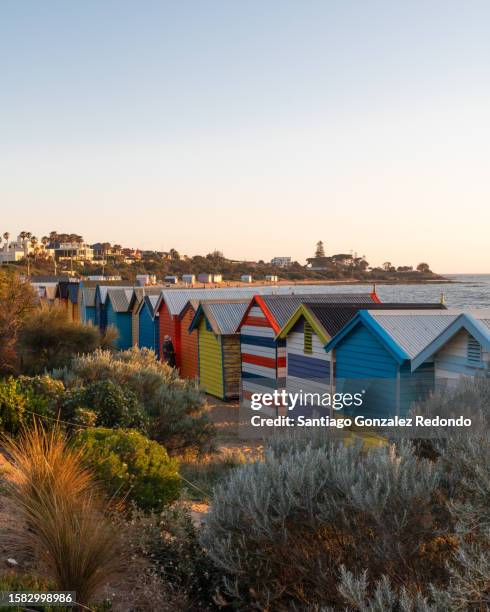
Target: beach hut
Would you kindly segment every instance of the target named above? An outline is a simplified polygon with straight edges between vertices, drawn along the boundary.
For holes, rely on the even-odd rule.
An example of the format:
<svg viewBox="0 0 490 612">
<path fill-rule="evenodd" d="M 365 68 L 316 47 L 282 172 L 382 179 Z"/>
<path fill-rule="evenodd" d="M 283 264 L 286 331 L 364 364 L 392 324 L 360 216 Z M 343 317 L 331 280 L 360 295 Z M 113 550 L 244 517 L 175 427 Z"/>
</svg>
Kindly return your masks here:
<svg viewBox="0 0 490 612">
<path fill-rule="evenodd" d="M 138 346 L 141 348 L 147 348 L 153 350 L 159 359 L 159 349 L 160 351 L 158 313 L 155 309 L 159 299 L 158 295 L 145 295 L 138 305 Z"/>
<path fill-rule="evenodd" d="M 243 274 L 242 276 L 241 274 L 241 282 L 246 283 L 252 283 L 252 275 L 247 274 Z"/>
<path fill-rule="evenodd" d="M 333 382 L 333 370 L 330 363 L 331 353 L 325 352 L 325 345 L 351 321 L 361 309 L 380 310 L 446 310 L 442 304 L 409 303 L 353 304 L 310 303 L 302 303 L 281 330 L 277 337 L 286 341 L 286 389 L 288 393 L 297 394 L 302 400 L 296 403 L 294 414 L 308 414 L 322 411 L 321 399 L 323 394 L 329 393 Z M 323 404 L 323 411 L 331 412 L 325 409 L 326 404 Z"/>
<path fill-rule="evenodd" d="M 115 345 L 120 350 L 124 350 L 129 349 L 132 345 L 132 314 L 130 308 L 131 301 L 134 291 L 132 287 L 126 287 L 124 288 L 109 288 L 106 295 L 105 305 L 106 319 L 107 327 L 112 326 L 117 330 L 118 336 Z"/>
<path fill-rule="evenodd" d="M 70 320 L 75 321 L 80 321 L 79 300 L 79 288 L 80 286 L 78 282 L 71 282 L 68 286 L 68 297 L 67 304 L 68 316 Z"/>
<path fill-rule="evenodd" d="M 286 339 L 276 337 L 302 303 L 332 303 L 336 304 L 349 303 L 364 304 L 369 305 L 379 300 L 374 293 L 357 294 L 351 293 L 322 293 L 316 294 L 281 295 L 255 295 L 249 305 L 239 326 L 241 347 L 242 407 L 250 407 L 251 394 L 268 393 L 285 388 L 286 378 Z"/>
<path fill-rule="evenodd" d="M 160 299 L 156 307 L 159 313 L 160 335 L 160 345 L 167 334 L 172 341 L 175 350 L 177 367 L 180 369 L 182 354 L 181 340 L 182 336 L 182 329 L 180 316 L 189 300 L 222 299 L 250 299 L 255 295 L 262 295 L 273 294 L 282 295 L 320 293 L 332 292 L 332 288 L 327 286 L 289 285 L 266 285 L 258 287 L 247 287 L 195 288 L 168 288 L 161 290 Z"/>
<path fill-rule="evenodd" d="M 164 282 L 167 284 L 177 284 L 178 281 L 178 277 L 174 275 L 166 275 L 164 278 Z"/>
<path fill-rule="evenodd" d="M 131 312 L 132 324 L 132 346 L 139 346 L 139 308 L 141 303 L 145 296 L 155 296 L 158 298 L 162 289 L 162 286 L 136 286 L 134 289 L 129 308 Z"/>
<path fill-rule="evenodd" d="M 248 300 L 240 300 L 214 301 L 201 301 L 196 311 L 188 331 L 198 334 L 198 370 L 200 387 L 207 393 L 224 400 L 229 400 L 239 396 L 240 386 L 240 340 L 237 327 L 248 305 Z"/>
<path fill-rule="evenodd" d="M 89 287 L 81 286 L 80 288 L 79 295 L 80 304 L 79 305 L 80 319 L 83 323 L 96 325 L 95 300 L 95 295 L 96 287 Z"/>
<path fill-rule="evenodd" d="M 196 279 L 194 274 L 183 274 L 182 277 L 182 282 L 188 284 L 194 284 Z"/>
<path fill-rule="evenodd" d="M 406 415 L 414 401 L 424 399 L 435 387 L 435 367 L 433 358 L 417 359 L 425 349 L 457 319 L 460 314 L 449 310 L 416 310 L 406 311 L 390 310 L 386 311 L 362 310 L 325 346 L 335 367 L 334 391 L 344 393 L 363 393 L 363 405 L 356 409 L 356 413 L 378 417 Z M 417 368 L 413 367 L 413 362 L 418 363 Z"/>
<path fill-rule="evenodd" d="M 411 362 L 412 371 L 416 370 L 428 360 L 434 360 L 435 388 L 450 388 L 457 384 L 462 377 L 469 377 L 488 376 L 490 369 L 490 310 L 482 309 L 463 313 L 455 320 L 417 356 Z"/>
<path fill-rule="evenodd" d="M 180 346 L 180 374 L 182 378 L 193 379 L 198 378 L 198 334 L 190 330 L 190 327 L 199 304 L 199 300 L 189 300 L 179 316 L 180 322 L 181 337 Z"/>
</svg>

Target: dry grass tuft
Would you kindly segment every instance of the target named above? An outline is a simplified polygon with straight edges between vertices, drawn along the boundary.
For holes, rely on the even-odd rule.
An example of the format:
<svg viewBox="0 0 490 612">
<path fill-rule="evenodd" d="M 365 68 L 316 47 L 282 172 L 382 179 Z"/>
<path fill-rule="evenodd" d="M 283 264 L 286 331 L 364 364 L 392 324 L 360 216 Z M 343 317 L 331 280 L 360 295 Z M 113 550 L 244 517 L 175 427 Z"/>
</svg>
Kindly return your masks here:
<svg viewBox="0 0 490 612">
<path fill-rule="evenodd" d="M 32 428 L 23 432 L 17 439 L 5 438 L 3 442 L 10 463 L 9 476 L 6 482 L 6 491 L 14 503 L 20 518 L 25 522 L 27 529 L 17 536 L 22 539 L 22 544 L 31 550 L 45 568 L 48 576 L 60 590 L 76 591 L 78 603 L 87 605 L 106 584 L 125 569 L 127 559 L 118 530 L 107 503 L 101 494 L 90 471 L 84 467 L 82 458 L 83 450 L 70 447 L 64 434 L 58 430 L 45 431 L 41 425 L 35 424 Z"/>
</svg>

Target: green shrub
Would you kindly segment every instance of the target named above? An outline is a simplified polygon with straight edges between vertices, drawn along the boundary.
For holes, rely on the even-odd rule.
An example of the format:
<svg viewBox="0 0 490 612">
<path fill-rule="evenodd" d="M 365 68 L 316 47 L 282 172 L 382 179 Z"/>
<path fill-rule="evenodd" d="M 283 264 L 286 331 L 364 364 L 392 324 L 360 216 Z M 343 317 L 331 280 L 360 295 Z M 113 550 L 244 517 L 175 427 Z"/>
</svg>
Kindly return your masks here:
<svg viewBox="0 0 490 612">
<path fill-rule="evenodd" d="M 32 413 L 44 417 L 44 423 L 46 427 L 60 416 L 61 407 L 65 396 L 65 388 L 62 382 L 54 379 L 48 375 L 40 375 L 32 377 L 22 376 L 18 378 L 19 387 L 22 393 L 25 397 L 27 410 L 31 412 L 26 415 L 26 423 L 32 422 L 34 416 Z"/>
<path fill-rule="evenodd" d="M 150 437 L 161 443 L 171 452 L 180 452 L 190 448 L 204 449 L 209 450 L 212 446 L 211 441 L 215 433 L 215 429 L 208 416 L 202 396 L 194 382 L 181 380 L 170 386 L 162 386 L 156 395 L 151 410 L 152 419 L 149 431 Z"/>
<path fill-rule="evenodd" d="M 443 581 L 446 575 L 445 561 L 450 555 L 450 543 L 445 537 L 450 527 L 444 499 L 440 495 L 441 470 L 438 464 L 416 458 L 411 445 L 403 444 L 395 454 L 393 447 L 363 451 L 361 444 L 345 446 L 330 443 L 319 448 L 308 447 L 304 450 L 277 457 L 268 452 L 264 461 L 234 469 L 227 480 L 215 489 L 212 505 L 201 541 L 215 564 L 231 575 L 224 583 L 226 593 L 241 607 L 277 610 L 329 606 L 342 610 L 344 602 L 337 588 L 341 565 L 357 574 L 368 567 L 373 580 L 378 580 L 384 575 L 409 589 L 414 584 Z"/>
<path fill-rule="evenodd" d="M 68 393 L 63 406 L 63 418 L 68 421 L 72 421 L 84 411 L 92 411 L 95 415 L 94 425 L 99 427 L 122 428 L 134 428 L 144 432 L 147 426 L 147 417 L 135 394 L 131 391 L 110 380 L 93 381 L 84 387 L 74 389 Z"/>
<path fill-rule="evenodd" d="M 23 423 L 25 417 L 26 403 L 26 398 L 22 392 L 21 387 L 18 381 L 11 376 L 6 379 L 0 380 L 0 426 L 5 432 L 16 434 Z"/>
<path fill-rule="evenodd" d="M 180 481 L 177 461 L 169 457 L 164 447 L 135 431 L 114 430 L 101 428 L 93 428 L 80 432 L 77 436 L 78 442 L 84 445 L 86 459 L 110 494 L 134 502 L 140 509 L 159 511 L 167 504 L 178 498 L 180 489 Z"/>
<path fill-rule="evenodd" d="M 162 580 L 166 588 L 186 602 L 177 609 L 201 611 L 217 609 L 214 599 L 220 578 L 220 573 L 200 544 L 198 527 L 194 524 L 191 513 L 187 507 L 178 504 L 166 508 L 160 513 L 147 515 L 137 512 L 132 513 L 131 540 L 135 539 L 138 551 L 151 561 L 152 569 Z"/>
<path fill-rule="evenodd" d="M 215 430 L 209 418 L 204 397 L 193 382 L 180 379 L 174 369 L 163 363 L 156 361 L 152 351 L 134 348 L 129 350 L 115 353 L 98 350 L 91 354 L 74 357 L 69 366 L 52 373 L 56 378 L 62 380 L 69 389 L 85 387 L 97 382 L 108 381 L 120 386 L 125 391 L 134 394 L 150 420 L 148 432 L 150 437 L 165 445 L 169 452 L 175 452 L 189 448 L 200 449 L 208 447 Z"/>
</svg>

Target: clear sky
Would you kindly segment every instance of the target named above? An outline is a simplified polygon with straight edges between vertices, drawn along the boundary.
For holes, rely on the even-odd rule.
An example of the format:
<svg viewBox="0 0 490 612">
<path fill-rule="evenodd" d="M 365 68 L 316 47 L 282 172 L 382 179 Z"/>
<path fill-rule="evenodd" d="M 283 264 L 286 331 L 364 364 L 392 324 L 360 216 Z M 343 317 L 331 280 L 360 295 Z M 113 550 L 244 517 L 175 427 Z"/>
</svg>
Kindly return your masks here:
<svg viewBox="0 0 490 612">
<path fill-rule="evenodd" d="M 217 248 L 232 258 L 264 259 L 287 254 L 301 261 L 312 254 L 317 240 L 324 240 L 327 253 L 357 251 L 375 265 L 388 260 L 397 265 L 427 261 L 439 272 L 490 272 L 490 3 L 486 0 L 412 0 L 408 2 L 372 0 L 329 0 L 113 1 L 1 0 L 0 5 L 0 232 L 27 229 L 40 236 L 52 230 L 82 233 L 89 242 L 104 240 L 134 246 L 203 254 Z"/>
</svg>

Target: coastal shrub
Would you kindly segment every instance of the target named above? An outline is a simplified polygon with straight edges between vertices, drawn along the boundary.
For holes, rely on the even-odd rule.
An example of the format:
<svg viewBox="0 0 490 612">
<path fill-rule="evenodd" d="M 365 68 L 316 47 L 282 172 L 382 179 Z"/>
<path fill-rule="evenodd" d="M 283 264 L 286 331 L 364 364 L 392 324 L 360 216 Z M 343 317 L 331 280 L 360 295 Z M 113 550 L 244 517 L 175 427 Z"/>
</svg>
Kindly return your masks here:
<svg viewBox="0 0 490 612">
<path fill-rule="evenodd" d="M 215 429 L 209 418 L 202 395 L 194 382 L 181 380 L 172 386 L 162 386 L 156 395 L 152 408 L 151 416 L 153 417 L 150 426 L 150 437 L 161 443 L 172 453 L 180 452 L 190 448 L 205 449 L 209 450 L 211 446 L 211 441 L 215 433 Z"/>
<path fill-rule="evenodd" d="M 69 389 L 83 388 L 95 382 L 108 381 L 120 386 L 126 392 L 134 394 L 149 418 L 148 431 L 150 437 L 165 445 L 169 452 L 174 452 L 189 448 L 199 449 L 207 447 L 215 432 L 208 416 L 206 402 L 194 382 L 180 379 L 174 369 L 156 360 L 153 352 L 147 349 L 132 348 L 126 351 L 114 353 L 98 350 L 91 354 L 75 357 L 69 366 L 52 373 L 56 378 L 62 380 Z"/>
<path fill-rule="evenodd" d="M 38 375 L 33 377 L 21 376 L 18 379 L 19 387 L 25 398 L 27 414 L 26 415 L 26 423 L 30 423 L 34 418 L 39 417 L 43 419 L 45 427 L 53 425 L 60 416 L 62 404 L 65 397 L 65 388 L 62 382 L 54 379 L 48 375 Z"/>
<path fill-rule="evenodd" d="M 20 385 L 18 381 L 12 377 L 0 380 L 0 426 L 3 431 L 13 434 L 17 433 L 23 422 L 25 417 L 26 403 L 26 399 L 23 393 Z"/>
<path fill-rule="evenodd" d="M 64 381 L 65 385 L 69 387 L 82 386 L 98 381 L 109 380 L 133 392 L 148 411 L 151 406 L 157 393 L 162 386 L 168 386 L 179 380 L 173 369 L 155 359 L 154 352 L 148 349 L 139 349 L 134 347 L 125 351 L 113 352 L 105 350 L 97 350 L 90 354 L 75 356 L 67 367 L 54 371 L 55 377 Z"/>
<path fill-rule="evenodd" d="M 84 467 L 82 451 L 69 445 L 65 436 L 56 428 L 46 432 L 38 423 L 20 433 L 17 439 L 7 438 L 3 443 L 9 459 L 9 477 L 5 482 L 5 489 L 15 505 L 18 517 L 27 527 L 15 533 L 19 546 L 30 551 L 36 561 L 36 565 L 43 568 L 49 581 L 60 591 L 76 591 L 78 603 L 87 606 L 93 599 L 111 580 L 125 571 L 128 561 L 118 526 L 96 484 L 91 471 Z"/>
<path fill-rule="evenodd" d="M 121 428 L 134 428 L 144 432 L 147 426 L 147 416 L 136 395 L 130 389 L 125 389 L 118 384 L 108 379 L 92 382 L 83 387 L 72 389 L 66 396 L 63 406 L 63 419 L 72 422 L 88 411 L 95 414 L 93 425 L 102 427 Z"/>
<path fill-rule="evenodd" d="M 131 519 L 133 529 L 131 533 L 137 543 L 137 547 L 152 563 L 152 571 L 156 573 L 173 595 L 184 599 L 185 603 L 177 609 L 199 611 L 216 610 L 215 598 L 221 574 L 206 553 L 199 540 L 199 529 L 193 520 L 191 512 L 187 506 L 179 504 L 166 508 L 160 513 L 145 514 L 133 511 Z"/>
<path fill-rule="evenodd" d="M 135 431 L 116 430 L 101 428 L 94 428 L 78 432 L 77 440 L 83 448 L 85 458 L 89 466 L 94 470 L 110 495 L 125 500 L 134 502 L 140 509 L 158 511 L 179 497 L 180 481 L 177 461 L 169 457 L 164 447 Z"/>
<path fill-rule="evenodd" d="M 281 610 L 299 606 L 301 610 L 311 606 L 343 606 L 343 600 L 337 588 L 342 563 L 350 571 L 360 574 L 367 566 L 374 581 L 384 576 L 410 590 L 419 583 L 440 583 L 446 575 L 445 561 L 452 549 L 445 501 L 440 492 L 441 472 L 438 464 L 417 458 L 410 444 L 402 444 L 396 453 L 394 447 L 364 451 L 361 444 L 339 445 L 331 443 L 319 448 L 311 448 L 277 457 L 268 452 L 264 461 L 246 465 L 233 471 L 227 480 L 216 488 L 202 539 L 203 545 L 216 565 L 230 575 L 224 581 L 224 592 L 239 606 Z"/>
<path fill-rule="evenodd" d="M 107 339 L 102 336 L 96 327 L 68 319 L 66 310 L 61 307 L 42 307 L 28 317 L 21 328 L 18 340 L 22 363 L 23 373 L 34 374 L 61 367 L 68 363 L 73 356 L 82 353 L 89 353 L 106 344 Z"/>
<path fill-rule="evenodd" d="M 213 488 L 233 470 L 247 462 L 247 457 L 241 450 L 235 450 L 223 449 L 216 453 L 199 454 L 193 453 L 185 453 L 180 459 L 180 473 L 184 480 L 183 484 L 186 489 L 186 494 L 192 499 L 205 501 L 211 500 Z"/>
</svg>

